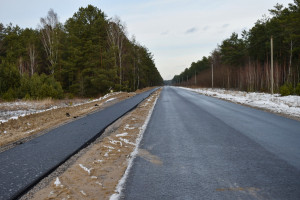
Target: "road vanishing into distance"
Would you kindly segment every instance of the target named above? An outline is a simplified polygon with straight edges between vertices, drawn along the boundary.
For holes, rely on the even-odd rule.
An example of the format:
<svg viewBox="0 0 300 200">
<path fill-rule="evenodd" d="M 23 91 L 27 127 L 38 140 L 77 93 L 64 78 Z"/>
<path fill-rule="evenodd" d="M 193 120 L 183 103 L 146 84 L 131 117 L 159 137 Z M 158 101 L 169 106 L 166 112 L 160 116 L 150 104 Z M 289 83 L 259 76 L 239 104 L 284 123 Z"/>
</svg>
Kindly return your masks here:
<svg viewBox="0 0 300 200">
<path fill-rule="evenodd" d="M 105 128 L 122 116 L 134 108 L 142 101 L 151 95 L 155 91 L 159 88 L 156 88 L 137 95 L 133 97 L 120 102 L 114 105 L 67 124 L 54 129 L 43 135 L 35 138 L 25 143 L 8 150 L 0 153 L 0 200 L 15 199 L 19 197 L 25 192 L 50 173 L 69 158 L 81 149 L 87 146 L 88 144 L 101 135 Z"/>
<path fill-rule="evenodd" d="M 293 200 L 300 199 L 300 122 L 255 109 L 231 103 L 214 98 L 201 95 L 197 93 L 174 87 L 164 87 L 156 105 L 140 146 L 140 153 L 135 159 L 122 192 L 121 199 L 222 199 L 232 200 L 237 199 L 276 199 Z"/>
</svg>

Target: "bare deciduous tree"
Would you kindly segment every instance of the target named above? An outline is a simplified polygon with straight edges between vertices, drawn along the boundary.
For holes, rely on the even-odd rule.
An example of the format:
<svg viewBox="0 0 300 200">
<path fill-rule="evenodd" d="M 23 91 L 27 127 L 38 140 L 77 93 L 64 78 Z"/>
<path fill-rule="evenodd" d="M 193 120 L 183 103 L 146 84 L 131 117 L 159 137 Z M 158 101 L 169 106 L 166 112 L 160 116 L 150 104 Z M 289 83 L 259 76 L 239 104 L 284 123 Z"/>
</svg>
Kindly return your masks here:
<svg viewBox="0 0 300 200">
<path fill-rule="evenodd" d="M 22 56 L 20 56 L 18 60 L 18 66 L 20 75 L 23 75 L 26 69 L 25 68 L 24 61 Z"/>
<path fill-rule="evenodd" d="M 50 68 L 51 74 L 53 74 L 55 69 L 54 69 L 57 62 L 58 54 L 58 27 L 59 23 L 57 13 L 54 12 L 52 8 L 48 11 L 48 15 L 44 18 L 40 18 L 40 29 L 42 36 L 42 42 L 47 56 L 50 63 Z"/>
<path fill-rule="evenodd" d="M 30 72 L 31 76 L 34 74 L 35 70 L 35 64 L 36 66 L 35 62 L 36 56 L 36 52 L 35 45 L 33 44 L 29 44 L 28 47 L 28 53 L 30 60 Z"/>
<path fill-rule="evenodd" d="M 119 84 L 122 85 L 122 63 L 123 49 L 124 45 L 123 44 L 126 37 L 126 27 L 121 21 L 119 17 L 114 17 L 114 18 L 110 20 L 107 28 L 107 32 L 109 43 L 111 47 L 111 48 L 116 49 L 116 53 L 114 50 L 115 58 L 116 56 L 119 62 Z M 115 64 L 117 67 L 117 63 L 115 59 Z"/>
</svg>

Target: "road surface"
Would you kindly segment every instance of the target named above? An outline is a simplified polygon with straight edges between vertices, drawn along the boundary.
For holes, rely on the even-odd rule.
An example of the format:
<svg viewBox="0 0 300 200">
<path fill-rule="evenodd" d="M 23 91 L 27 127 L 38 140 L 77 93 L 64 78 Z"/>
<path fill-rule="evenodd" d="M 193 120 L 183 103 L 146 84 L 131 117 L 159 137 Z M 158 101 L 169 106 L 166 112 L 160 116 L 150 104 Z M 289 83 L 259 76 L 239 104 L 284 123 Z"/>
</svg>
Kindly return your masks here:
<svg viewBox="0 0 300 200">
<path fill-rule="evenodd" d="M 165 87 L 158 100 L 140 146 L 140 155 L 135 159 L 124 187 L 121 199 L 226 199 L 230 200 L 237 199 L 281 199 L 290 200 L 300 199 L 300 122 L 278 116 L 273 114 L 209 97 L 174 87 Z"/>
<path fill-rule="evenodd" d="M 158 88 L 156 88 L 137 95 L 129 99 L 120 102 L 110 107 L 54 129 L 47 133 L 23 144 L 15 147 L 4 152 L 0 153 L 0 200 L 15 199 L 51 172 L 62 163 L 99 136 L 105 128 L 122 116 L 134 108 L 143 100 Z"/>
</svg>

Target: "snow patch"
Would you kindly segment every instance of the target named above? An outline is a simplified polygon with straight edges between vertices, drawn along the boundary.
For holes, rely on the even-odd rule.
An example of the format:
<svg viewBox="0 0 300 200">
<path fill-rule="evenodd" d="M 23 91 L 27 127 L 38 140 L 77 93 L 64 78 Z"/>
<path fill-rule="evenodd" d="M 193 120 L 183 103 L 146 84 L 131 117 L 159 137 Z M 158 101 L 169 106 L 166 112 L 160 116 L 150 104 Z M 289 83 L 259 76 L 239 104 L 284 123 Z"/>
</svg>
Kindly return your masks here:
<svg viewBox="0 0 300 200">
<path fill-rule="evenodd" d="M 109 149 L 116 149 L 113 147 L 104 145 L 104 147 L 108 148 Z"/>
<path fill-rule="evenodd" d="M 113 151 L 110 149 L 109 148 L 108 152 L 107 152 L 103 155 L 106 157 L 108 157 L 109 152 Z"/>
<path fill-rule="evenodd" d="M 78 165 L 85 171 L 88 172 L 89 176 L 91 174 L 91 170 L 94 168 L 91 168 L 89 169 L 81 164 Z"/>
<path fill-rule="evenodd" d="M 60 181 L 58 177 L 57 177 L 54 183 L 55 186 L 58 187 L 63 187 L 63 186 Z"/>
<path fill-rule="evenodd" d="M 133 143 L 126 139 L 122 138 L 120 138 L 120 140 L 127 144 L 130 144 L 134 146 L 137 144 L 135 143 Z"/>
<path fill-rule="evenodd" d="M 25 134 L 29 134 L 39 129 L 35 129 L 22 133 Z"/>
<path fill-rule="evenodd" d="M 126 124 L 126 127 L 125 125 L 124 130 L 132 130 L 136 128 L 134 127 L 130 127 L 129 124 Z"/>
<path fill-rule="evenodd" d="M 80 193 L 85 196 L 87 196 L 87 194 L 82 190 L 81 189 Z"/>
<path fill-rule="evenodd" d="M 260 108 L 269 110 L 277 113 L 281 113 L 297 117 L 300 117 L 300 96 L 288 95 L 290 96 L 282 96 L 279 94 L 273 94 L 254 92 L 248 92 L 228 90 L 223 89 L 219 89 L 203 88 L 195 89 L 180 87 L 183 89 L 196 92 L 207 96 L 211 96 L 222 99 L 231 101 L 233 102 L 247 105 Z"/>
<path fill-rule="evenodd" d="M 128 135 L 128 133 L 127 132 L 123 132 L 125 133 L 117 134 L 116 137 L 123 137 Z"/>
<path fill-rule="evenodd" d="M 104 162 L 102 161 L 104 160 L 96 160 L 98 161 L 94 161 L 93 164 L 100 163 Z"/>
<path fill-rule="evenodd" d="M 95 183 L 101 186 L 103 186 L 101 185 L 103 184 L 98 181 L 95 182 Z"/>
<path fill-rule="evenodd" d="M 110 143 L 116 145 L 118 142 L 122 148 L 122 142 L 121 141 L 111 140 L 110 139 Z"/>
<path fill-rule="evenodd" d="M 6 111 L 0 110 L 0 123 L 5 123 L 10 120 L 16 120 L 20 117 L 23 117 L 28 115 L 33 114 L 44 112 L 57 109 L 59 108 L 68 107 L 75 107 L 83 105 L 89 103 L 104 100 L 114 95 L 118 95 L 122 92 L 115 92 L 113 93 L 109 93 L 104 96 L 97 99 L 91 100 L 87 100 L 81 103 L 77 103 L 71 106 L 68 104 L 62 104 L 58 106 L 51 105 L 50 108 L 44 109 L 46 108 L 42 108 L 36 109 L 38 103 L 32 102 L 22 101 L 10 102 L 0 103 L 0 105 L 11 109 L 10 111 Z M 107 102 L 112 101 L 118 98 L 111 98 L 106 101 Z M 19 107 L 23 107 L 23 109 L 15 109 Z"/>
<path fill-rule="evenodd" d="M 117 98 L 111 98 L 105 101 L 106 103 L 112 101 L 116 99 Z"/>
</svg>

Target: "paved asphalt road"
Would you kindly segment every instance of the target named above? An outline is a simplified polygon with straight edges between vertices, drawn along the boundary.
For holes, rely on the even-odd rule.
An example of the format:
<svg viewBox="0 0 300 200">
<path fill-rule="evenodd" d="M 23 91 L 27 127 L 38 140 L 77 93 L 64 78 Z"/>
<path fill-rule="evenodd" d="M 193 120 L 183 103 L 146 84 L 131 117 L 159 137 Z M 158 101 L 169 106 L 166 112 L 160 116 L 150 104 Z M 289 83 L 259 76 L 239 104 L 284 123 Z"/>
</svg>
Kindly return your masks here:
<svg viewBox="0 0 300 200">
<path fill-rule="evenodd" d="M 23 144 L 1 153 L 0 154 L 0 200 L 14 199 L 48 174 L 54 169 L 84 146 L 94 139 L 99 136 L 104 129 L 120 117 L 135 107 L 139 103 L 157 89 L 153 89 L 137 95 L 129 99 L 120 102 L 112 106 L 98 112 L 89 115 L 85 117 L 59 127 L 43 135 Z"/>
<path fill-rule="evenodd" d="M 181 89 L 170 87 L 165 87 L 158 100 L 152 116 L 145 133 L 140 148 L 144 150 L 142 155 L 135 159 L 124 188 L 122 199 L 185 199 L 226 199 L 230 200 L 239 199 L 274 199 L 295 200 L 300 199 L 300 122 L 284 118 L 276 115 L 209 97 Z"/>
</svg>

